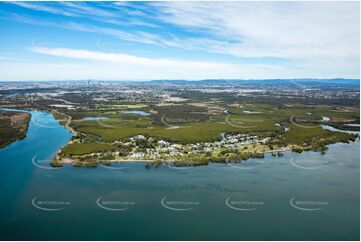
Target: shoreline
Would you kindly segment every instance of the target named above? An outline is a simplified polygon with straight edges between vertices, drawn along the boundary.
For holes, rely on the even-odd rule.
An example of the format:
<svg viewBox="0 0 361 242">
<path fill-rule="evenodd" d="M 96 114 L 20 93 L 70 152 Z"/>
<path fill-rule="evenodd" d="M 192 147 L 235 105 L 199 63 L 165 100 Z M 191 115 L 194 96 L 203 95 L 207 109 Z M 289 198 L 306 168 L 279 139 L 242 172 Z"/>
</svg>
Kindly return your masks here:
<svg viewBox="0 0 361 242">
<path fill-rule="evenodd" d="M 58 159 L 61 158 L 58 156 L 63 148 L 72 142 L 72 140 L 79 132 L 75 131 L 70 125 L 72 120 L 72 117 L 63 113 L 50 109 L 42 108 L 38 105 L 40 109 L 35 109 L 37 111 L 43 111 L 60 115 L 66 118 L 64 119 L 59 119 L 59 116 L 53 115 L 54 119 L 58 120 L 60 126 L 62 126 L 71 133 L 71 137 L 68 142 L 61 147 L 56 154 L 54 158 L 54 165 L 72 164 L 73 165 L 77 163 L 86 165 L 87 161 L 81 161 L 70 157 Z M 210 159 L 205 158 L 192 160 L 192 157 L 188 160 L 170 160 L 148 159 L 125 159 L 103 160 L 104 164 L 121 163 L 135 163 L 139 162 L 146 163 L 164 163 L 171 162 L 180 166 L 185 165 L 187 166 L 192 165 L 196 165 L 210 163 L 212 162 L 217 163 L 228 163 L 228 157 L 219 157 L 219 160 L 216 159 L 218 158 Z M 249 152 L 249 156 L 244 159 L 235 157 L 231 159 L 242 161 L 251 158 L 263 158 L 264 154 L 285 152 L 287 151 L 298 152 L 297 149 L 301 152 L 311 151 L 313 150 L 307 149 L 310 147 L 297 147 L 297 145 L 291 145 L 291 144 L 284 147 L 280 147 L 276 149 L 271 150 L 257 151 Z M 11 110 L 13 111 L 30 113 L 30 111 L 34 109 L 26 110 L 22 110 L 12 107 Z M 97 164 L 101 163 L 101 161 L 90 161 L 89 164 Z M 337 130 L 337 131 L 346 133 L 348 131 L 342 130 Z M 0 108 L 9 109 L 4 107 Z M 344 143 L 339 141 L 338 143 Z M 29 127 L 30 120 L 28 124 Z M 1 148 L 5 148 L 6 146 Z"/>
<path fill-rule="evenodd" d="M 194 166 L 207 165 L 210 163 L 224 163 L 222 164 L 234 163 L 233 161 L 229 161 L 221 162 L 209 160 L 207 163 L 187 162 L 181 163 L 183 162 L 178 162 L 174 160 L 161 160 L 143 159 L 145 160 L 139 159 L 118 159 L 116 160 L 106 160 L 102 161 L 106 164 L 102 164 L 99 160 L 94 163 L 97 165 L 108 166 L 113 164 L 130 163 L 142 163 L 147 164 L 158 163 L 162 164 L 167 163 L 173 163 L 175 166 L 180 167 Z M 259 154 L 263 154 L 263 155 L 267 154 L 283 152 L 287 152 L 298 153 L 292 150 L 292 148 L 286 147 L 285 147 L 282 149 L 276 149 L 272 151 L 266 151 L 258 153 Z M 70 165 L 74 166 L 75 165 L 77 161 L 73 159 L 69 158 L 66 158 L 59 161 L 58 160 L 59 164 L 64 165 Z M 340 142 L 335 142 L 337 143 L 330 144 L 328 145 L 345 144 L 350 144 L 348 143 Z M 265 157 L 251 157 L 247 159 L 246 160 L 250 159 L 254 158 L 255 159 L 262 159 Z M 235 162 L 239 162 L 246 161 L 242 159 L 240 159 Z M 350 143 L 359 142 L 359 138 L 358 140 L 351 142 Z M 303 152 L 310 152 L 313 150 L 307 150 Z M 87 166 L 81 166 L 84 167 L 89 167 Z M 66 160 L 65 162 L 63 161 Z"/>
<path fill-rule="evenodd" d="M 7 111 L 12 112 L 25 113 L 27 116 L 24 118 L 26 123 L 24 129 L 18 137 L 14 137 L 14 139 L 11 139 L 4 143 L 0 145 L 0 149 L 1 149 L 5 148 L 14 143 L 18 141 L 20 141 L 26 138 L 28 133 L 29 128 L 32 117 L 32 115 L 30 112 L 23 110 L 10 110 L 12 109 L 6 110 L 7 108 L 0 107 L 0 111 Z"/>
<path fill-rule="evenodd" d="M 74 166 L 81 164 L 83 165 L 80 167 L 95 166 L 103 163 L 103 165 L 109 165 L 119 163 L 146 163 L 150 164 L 155 163 L 164 163 L 171 162 L 178 166 L 191 166 L 206 165 L 209 163 L 229 163 L 235 161 L 228 161 L 228 157 L 220 157 L 220 160 L 215 159 L 211 160 L 191 160 L 186 161 L 182 160 L 171 160 L 149 159 L 119 159 L 98 161 L 81 161 L 70 157 L 58 160 L 58 155 L 61 151 L 60 148 L 57 154 L 54 159 L 54 165 L 70 164 Z M 253 158 L 257 159 L 262 158 L 267 154 L 275 154 L 278 156 L 284 156 L 277 154 L 290 151 L 296 153 L 300 153 L 314 151 L 308 147 L 301 147 L 298 145 L 290 144 L 285 147 L 281 147 L 271 150 L 258 151 L 250 152 L 249 156 L 245 159 L 240 158 L 235 162 L 241 162 L 248 159 Z M 325 144 L 327 148 L 331 144 L 356 142 L 360 140 L 359 136 L 354 141 L 350 140 L 347 142 L 338 141 L 334 143 Z M 71 138 L 68 143 L 63 146 L 62 148 L 69 144 L 71 142 Z M 323 156 L 324 150 L 319 150 Z M 341 132 L 347 132 L 343 131 L 338 131 Z"/>
<path fill-rule="evenodd" d="M 204 163 L 192 162 L 193 161 L 188 162 L 185 162 L 173 160 L 167 160 L 145 159 L 117 159 L 115 160 L 111 160 L 95 161 L 96 165 L 102 164 L 103 161 L 105 164 L 128 163 L 166 163 L 168 162 L 176 164 L 180 166 L 190 166 L 195 165 L 193 166 L 199 165 Z M 282 148 L 271 150 L 256 153 L 256 154 L 263 155 L 270 154 L 274 153 L 274 154 L 286 152 L 290 152 L 297 153 L 290 147 L 282 147 Z M 58 161 L 56 161 L 60 164 L 66 164 L 73 165 L 77 163 L 78 162 L 85 163 L 87 162 L 80 161 L 70 158 L 65 158 Z M 234 161 L 228 161 L 227 158 L 224 162 L 220 162 L 215 160 L 208 160 L 206 164 L 211 163 L 231 163 Z M 265 157 L 250 157 L 246 159 L 245 160 L 246 160 L 254 158 L 255 159 L 262 159 Z M 345 142 L 335 142 L 337 143 L 328 144 L 330 145 L 339 144 Z M 313 150 L 306 150 L 302 152 L 310 152 Z M 240 159 L 236 162 L 240 162 L 244 161 L 243 159 Z M 351 143 L 356 142 L 360 140 L 356 140 Z"/>
</svg>

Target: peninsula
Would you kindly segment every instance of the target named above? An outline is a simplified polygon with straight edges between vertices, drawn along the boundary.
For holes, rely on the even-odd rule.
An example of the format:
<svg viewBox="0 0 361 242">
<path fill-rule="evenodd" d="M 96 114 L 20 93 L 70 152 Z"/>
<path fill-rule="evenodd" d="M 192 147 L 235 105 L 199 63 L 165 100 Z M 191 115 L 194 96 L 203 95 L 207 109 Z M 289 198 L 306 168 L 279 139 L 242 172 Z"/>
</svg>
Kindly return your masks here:
<svg viewBox="0 0 361 242">
<path fill-rule="evenodd" d="M 13 106 L 45 110 L 52 113 L 57 120 L 72 133 L 72 138 L 67 145 L 61 148 L 51 164 L 55 166 L 62 166 L 67 163 L 80 167 L 94 167 L 100 164 L 109 165 L 115 162 L 142 161 L 157 165 L 165 162 L 177 166 L 186 166 L 203 165 L 212 162 L 238 162 L 251 158 L 262 158 L 266 152 L 276 156 L 282 156 L 284 151 L 302 152 L 307 151 L 315 151 L 325 154 L 328 145 L 338 142 L 352 142 L 358 138 L 358 133 L 343 130 L 359 131 L 359 91 L 357 83 L 349 80 L 330 86 L 326 82 L 311 80 L 300 80 L 300 84 L 286 80 L 276 81 L 262 80 L 250 82 L 246 81 L 209 80 L 189 82 L 174 81 L 162 82 L 155 81 L 138 83 L 112 82 L 101 83 L 81 82 L 72 85 L 54 86 L 50 84 L 35 92 L 30 89 L 23 94 L 2 99 L 2 106 Z M 20 126 L 21 120 L 27 121 L 25 114 L 17 114 L 8 123 L 16 126 L 22 133 L 26 132 L 25 126 Z"/>
</svg>

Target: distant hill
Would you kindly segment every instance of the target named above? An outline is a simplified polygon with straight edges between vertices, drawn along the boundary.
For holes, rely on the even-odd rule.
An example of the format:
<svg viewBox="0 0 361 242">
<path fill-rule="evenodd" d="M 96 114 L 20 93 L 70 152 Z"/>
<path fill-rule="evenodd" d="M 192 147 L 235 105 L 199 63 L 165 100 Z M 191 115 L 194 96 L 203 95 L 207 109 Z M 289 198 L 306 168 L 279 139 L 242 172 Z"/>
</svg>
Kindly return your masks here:
<svg viewBox="0 0 361 242">
<path fill-rule="evenodd" d="M 253 80 L 231 79 L 217 79 L 195 80 L 154 80 L 147 82 L 155 85 L 169 84 L 167 85 L 215 85 L 219 86 L 236 85 L 259 85 L 263 86 L 274 85 L 272 86 L 279 85 L 305 85 L 318 86 L 322 85 L 329 86 L 360 86 L 360 79 L 344 79 L 340 78 L 330 79 L 308 79 L 265 79 Z"/>
</svg>

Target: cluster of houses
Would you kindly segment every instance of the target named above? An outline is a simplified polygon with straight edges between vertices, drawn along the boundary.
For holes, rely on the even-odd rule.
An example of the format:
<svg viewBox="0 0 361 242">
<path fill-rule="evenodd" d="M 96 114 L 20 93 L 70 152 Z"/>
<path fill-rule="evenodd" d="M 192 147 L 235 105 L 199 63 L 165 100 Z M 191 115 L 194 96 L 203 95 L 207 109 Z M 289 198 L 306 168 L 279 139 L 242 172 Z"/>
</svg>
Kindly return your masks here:
<svg viewBox="0 0 361 242">
<path fill-rule="evenodd" d="M 222 140 L 213 142 L 209 142 L 190 144 L 181 144 L 173 143 L 163 140 L 156 140 L 151 137 L 146 137 L 142 135 L 138 135 L 130 138 L 125 142 L 118 142 L 125 146 L 131 147 L 133 149 L 130 153 L 126 158 L 139 160 L 144 159 L 148 159 L 152 160 L 165 158 L 180 157 L 205 153 L 209 152 L 220 151 L 221 149 L 228 148 L 232 149 L 241 147 L 246 145 L 255 144 L 265 144 L 271 139 L 270 137 L 262 138 L 258 136 L 254 135 L 243 134 L 229 135 L 222 134 Z M 149 143 L 153 143 L 152 148 L 146 147 L 147 148 L 140 147 L 136 144 L 140 141 L 143 141 Z"/>
</svg>

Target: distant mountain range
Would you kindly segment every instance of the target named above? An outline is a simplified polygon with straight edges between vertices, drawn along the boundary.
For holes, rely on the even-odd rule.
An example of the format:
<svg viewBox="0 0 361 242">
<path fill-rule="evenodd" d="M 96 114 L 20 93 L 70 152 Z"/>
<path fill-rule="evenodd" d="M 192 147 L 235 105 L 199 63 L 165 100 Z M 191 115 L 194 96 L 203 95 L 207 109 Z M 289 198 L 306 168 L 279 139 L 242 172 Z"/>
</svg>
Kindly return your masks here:
<svg viewBox="0 0 361 242">
<path fill-rule="evenodd" d="M 360 79 L 345 79 L 341 78 L 329 79 L 304 79 L 258 79 L 253 80 L 233 79 L 217 79 L 195 80 L 154 80 L 147 82 L 156 85 L 166 84 L 175 85 L 215 85 L 219 86 L 236 85 L 260 85 L 264 86 L 273 85 L 271 86 L 280 85 L 305 85 L 318 86 L 322 85 L 333 86 L 344 86 L 342 85 L 351 86 L 360 86 Z"/>
<path fill-rule="evenodd" d="M 314 86 L 345 86 L 360 87 L 360 79 L 346 79 L 342 78 L 326 79 L 322 79 L 304 78 L 302 79 L 216 79 L 194 80 L 158 80 L 142 81 L 108 80 L 75 80 L 53 81 L 0 81 L 0 87 L 4 87 L 24 85 L 47 84 L 52 84 L 54 83 L 59 84 L 63 83 L 70 84 L 78 84 L 82 85 L 86 83 L 89 84 L 120 83 L 131 85 L 186 85 L 190 86 L 194 85 L 217 86 L 286 86 L 295 86 L 299 85 Z"/>
</svg>

